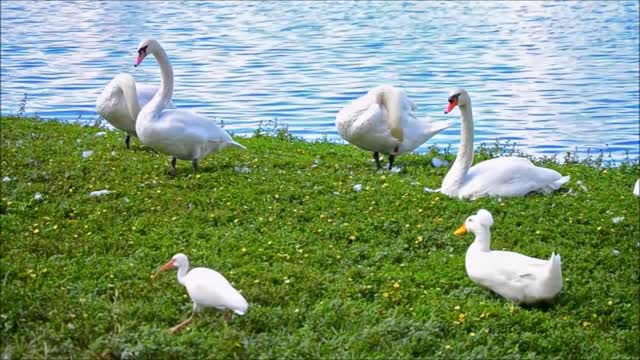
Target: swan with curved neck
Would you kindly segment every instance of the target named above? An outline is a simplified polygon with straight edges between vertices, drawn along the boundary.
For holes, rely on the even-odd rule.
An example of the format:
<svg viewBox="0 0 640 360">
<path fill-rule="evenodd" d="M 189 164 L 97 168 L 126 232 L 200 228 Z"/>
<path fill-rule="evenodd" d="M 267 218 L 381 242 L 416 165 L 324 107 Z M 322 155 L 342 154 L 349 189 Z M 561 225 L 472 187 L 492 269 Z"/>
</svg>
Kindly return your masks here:
<svg viewBox="0 0 640 360">
<path fill-rule="evenodd" d="M 131 135 L 137 137 L 136 130 L 136 120 L 141 108 L 146 105 L 157 92 L 158 87 L 144 84 L 137 84 L 133 76 L 127 73 L 121 73 L 112 79 L 108 85 L 103 90 L 96 100 L 96 112 L 116 128 L 125 132 L 125 148 L 129 148 Z M 170 102 L 167 106 L 169 108 L 174 108 L 174 104 Z"/>
<path fill-rule="evenodd" d="M 173 71 L 166 52 L 156 40 L 146 38 L 138 47 L 138 56 L 134 66 L 138 66 L 148 54 L 152 54 L 156 59 L 161 69 L 161 82 L 160 89 L 139 113 L 136 122 L 136 132 L 143 143 L 157 151 L 172 156 L 170 174 L 175 177 L 176 165 L 176 159 L 191 160 L 194 173 L 197 169 L 199 159 L 210 153 L 219 151 L 228 147 L 246 148 L 244 146 L 236 142 L 212 120 L 182 109 L 166 109 L 167 105 L 171 102 L 173 91 Z"/>
<path fill-rule="evenodd" d="M 445 115 L 450 112 L 457 106 L 460 110 L 461 118 L 461 143 L 455 160 L 442 183 L 441 192 L 451 197 L 466 198 L 474 199 L 485 196 L 499 196 L 504 197 L 523 196 L 534 192 L 551 193 L 570 180 L 570 176 L 563 176 L 555 170 L 536 166 L 528 159 L 520 157 L 504 157 L 487 160 L 479 163 L 472 167 L 474 154 L 473 145 L 473 123 L 471 101 L 467 91 L 463 89 L 455 89 L 450 91 Z"/>
<path fill-rule="evenodd" d="M 343 139 L 360 148 L 372 152 L 378 169 L 381 168 L 379 157 L 379 153 L 387 154 L 389 158 L 389 169 L 391 169 L 396 156 L 402 153 L 409 152 L 421 145 L 440 132 L 449 127 L 449 122 L 432 123 L 429 119 L 418 120 L 413 113 L 416 108 L 415 104 L 410 100 L 404 90 L 390 85 L 381 85 L 372 89 L 365 95 L 356 99 L 339 111 L 336 117 L 336 128 Z"/>
</svg>

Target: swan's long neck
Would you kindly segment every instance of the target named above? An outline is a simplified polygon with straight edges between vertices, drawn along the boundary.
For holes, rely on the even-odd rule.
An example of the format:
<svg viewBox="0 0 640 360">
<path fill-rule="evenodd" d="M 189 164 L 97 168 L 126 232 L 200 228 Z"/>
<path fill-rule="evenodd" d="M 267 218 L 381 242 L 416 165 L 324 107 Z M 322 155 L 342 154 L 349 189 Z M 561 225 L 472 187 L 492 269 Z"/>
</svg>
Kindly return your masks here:
<svg viewBox="0 0 640 360">
<path fill-rule="evenodd" d="M 443 180 L 442 189 L 459 189 L 464 182 L 464 179 L 473 162 L 474 152 L 473 147 L 474 138 L 473 134 L 474 132 L 471 101 L 469 101 L 465 106 L 459 106 L 461 117 L 461 139 L 460 146 L 458 150 L 456 158 L 451 168 Z"/>
<path fill-rule="evenodd" d="M 141 109 L 139 103 L 137 94 L 137 90 L 134 78 L 128 75 L 126 76 L 121 76 L 120 78 L 119 85 L 122 90 L 123 91 L 127 108 L 132 119 L 136 119 Z"/>
<path fill-rule="evenodd" d="M 474 242 L 470 246 L 469 250 L 472 250 L 480 252 L 490 252 L 490 229 L 483 229 L 475 233 L 475 238 Z"/>
<path fill-rule="evenodd" d="M 186 286 L 185 279 L 186 276 L 188 272 L 189 264 L 187 263 L 177 268 L 177 277 L 178 281 L 181 285 Z"/>
<path fill-rule="evenodd" d="M 147 111 L 156 112 L 162 110 L 166 107 L 171 100 L 173 91 L 173 70 L 166 53 L 162 47 L 158 46 L 156 50 L 153 54 L 159 64 L 161 72 L 161 85 L 159 91 L 154 96 L 150 102 L 145 106 L 145 110 L 150 109 Z"/>
</svg>

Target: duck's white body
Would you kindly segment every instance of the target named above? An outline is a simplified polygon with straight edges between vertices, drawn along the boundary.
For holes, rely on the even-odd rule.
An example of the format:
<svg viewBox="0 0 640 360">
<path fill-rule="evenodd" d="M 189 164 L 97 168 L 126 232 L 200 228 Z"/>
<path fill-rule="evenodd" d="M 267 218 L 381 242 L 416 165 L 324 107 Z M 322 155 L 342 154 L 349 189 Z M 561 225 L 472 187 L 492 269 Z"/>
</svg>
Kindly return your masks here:
<svg viewBox="0 0 640 360">
<path fill-rule="evenodd" d="M 427 119 L 421 120 L 417 119 L 413 113 L 416 108 L 415 104 L 410 100 L 404 90 L 390 85 L 381 85 L 372 89 L 365 95 L 356 99 L 339 111 L 336 117 L 336 127 L 341 137 L 350 143 L 360 148 L 368 151 L 394 155 L 412 151 L 449 126 L 448 122 L 433 123 Z"/>
<path fill-rule="evenodd" d="M 226 278 L 216 271 L 206 268 L 196 268 L 189 270 L 189 262 L 186 255 L 180 253 L 173 256 L 171 260 L 156 272 L 156 276 L 161 272 L 174 267 L 177 268 L 177 278 L 179 283 L 185 287 L 193 303 L 193 308 L 191 317 L 170 329 L 173 333 L 193 321 L 194 315 L 203 308 L 211 307 L 221 310 L 230 310 L 237 314 L 242 315 L 246 314 L 249 306 L 245 298 L 228 282 Z M 227 316 L 225 311 L 225 321 L 228 321 Z"/>
<path fill-rule="evenodd" d="M 210 153 L 229 147 L 246 148 L 240 144 L 236 142 L 222 129 L 214 121 L 189 111 L 178 109 L 167 109 L 166 105 L 171 101 L 173 90 L 173 71 L 165 51 L 156 40 L 146 40 L 141 43 L 139 53 L 144 48 L 144 55 L 139 55 L 136 66 L 142 61 L 148 52 L 154 55 L 161 68 L 161 84 L 160 89 L 139 114 L 136 123 L 136 131 L 140 140 L 146 145 L 158 151 L 183 160 L 193 160 L 195 169 L 198 160 Z"/>
<path fill-rule="evenodd" d="M 122 73 L 113 78 L 103 90 L 96 100 L 96 112 L 116 128 L 136 137 L 136 120 L 141 108 L 145 106 L 153 97 L 158 92 L 158 87 L 139 83 L 136 83 L 132 75 L 126 73 Z M 169 102 L 167 108 L 174 108 L 173 102 Z"/>
<path fill-rule="evenodd" d="M 466 252 L 465 261 L 466 272 L 471 280 L 480 285 L 491 290 L 515 303 L 522 304 L 532 304 L 540 302 L 548 302 L 557 296 L 562 288 L 562 279 L 561 260 L 560 256 L 553 253 L 549 260 L 545 260 L 529 257 L 518 253 L 506 251 L 490 251 L 490 228 L 492 221 L 490 213 L 484 209 L 479 211 L 477 215 L 470 217 L 463 226 L 465 230 L 458 229 L 455 234 L 460 234 L 470 230 L 477 236 Z"/>
<path fill-rule="evenodd" d="M 450 98 L 454 97 L 461 113 L 461 142 L 456 159 L 443 181 L 441 188 L 441 192 L 451 197 L 474 199 L 485 196 L 495 196 L 506 197 L 523 196 L 534 192 L 551 193 L 570 180 L 570 176 L 563 176 L 555 170 L 536 166 L 529 159 L 518 157 L 506 157 L 493 159 L 481 162 L 472 167 L 474 154 L 473 145 L 473 124 L 471 103 L 467 91 L 460 89 L 452 90 Z M 454 104 L 448 111 L 452 109 Z"/>
</svg>

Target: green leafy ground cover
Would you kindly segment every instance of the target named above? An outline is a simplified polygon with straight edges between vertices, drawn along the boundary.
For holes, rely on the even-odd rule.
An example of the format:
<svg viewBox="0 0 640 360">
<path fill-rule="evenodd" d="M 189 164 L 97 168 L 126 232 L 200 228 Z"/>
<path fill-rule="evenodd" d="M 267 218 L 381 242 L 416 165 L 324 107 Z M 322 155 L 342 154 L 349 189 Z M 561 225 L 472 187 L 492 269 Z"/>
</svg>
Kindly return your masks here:
<svg viewBox="0 0 640 360">
<path fill-rule="evenodd" d="M 324 142 L 304 142 L 276 129 L 258 131 L 253 138 L 239 139 L 248 149 L 227 151 L 205 157 L 196 176 L 191 175 L 190 162 L 179 162 L 177 178 L 167 178 L 168 159 L 133 140 L 132 150 L 125 151 L 119 131 L 96 137 L 102 129 L 17 117 L 1 117 L 1 170 L 1 313 L 3 358 L 398 358 L 637 358 L 640 353 L 639 306 L 640 233 L 638 200 L 630 191 L 640 172 L 636 159 L 615 167 L 598 166 L 597 161 L 568 162 L 561 165 L 548 159 L 540 162 L 572 177 L 570 183 L 551 196 L 536 195 L 523 198 L 462 201 L 423 191 L 423 187 L 438 188 L 447 170 L 430 166 L 436 151 L 399 156 L 400 173 L 376 172 L 369 154 L 351 147 Z M 464 270 L 464 256 L 473 236 L 454 237 L 452 232 L 481 207 L 493 212 L 492 246 L 547 259 L 554 250 L 562 255 L 565 284 L 557 303 L 549 307 L 517 307 L 470 282 Z M 174 336 L 166 330 L 188 316 L 192 304 L 171 271 L 152 282 L 150 274 L 177 252 L 187 253 L 193 266 L 205 266 L 221 271 L 250 302 L 249 312 L 225 325 L 220 312 L 206 310 L 195 323 Z M 101 197 L 89 197 L 90 192 L 106 188 L 114 193 Z M 354 184 L 363 184 L 362 192 L 352 191 Z M 84 150 L 95 151 L 89 158 L 81 157 Z M 485 151 L 477 160 L 491 156 L 493 151 Z"/>
</svg>

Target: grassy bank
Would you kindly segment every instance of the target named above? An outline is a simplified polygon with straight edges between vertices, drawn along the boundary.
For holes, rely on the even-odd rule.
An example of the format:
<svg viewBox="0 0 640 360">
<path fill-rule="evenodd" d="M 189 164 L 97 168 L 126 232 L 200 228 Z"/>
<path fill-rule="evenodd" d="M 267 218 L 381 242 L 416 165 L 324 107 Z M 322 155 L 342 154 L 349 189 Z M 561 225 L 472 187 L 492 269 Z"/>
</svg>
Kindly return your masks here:
<svg viewBox="0 0 640 360">
<path fill-rule="evenodd" d="M 14 358 L 74 357 L 135 358 L 399 358 L 422 357 L 453 358 L 635 358 L 640 354 L 639 303 L 640 242 L 639 201 L 630 191 L 640 172 L 637 163 L 606 169 L 581 163 L 545 164 L 573 177 L 570 183 L 552 196 L 462 201 L 423 191 L 423 187 L 438 188 L 447 170 L 430 166 L 434 152 L 399 156 L 397 163 L 404 168 L 400 173 L 376 172 L 368 154 L 352 147 L 321 142 L 308 144 L 279 131 L 240 140 L 249 150 L 229 150 L 203 159 L 198 176 L 190 176 L 190 162 L 179 162 L 176 180 L 167 178 L 168 159 L 132 140 L 132 150 L 125 151 L 119 131 L 96 136 L 102 129 L 3 116 L 0 223 L 2 232 L 1 291 L 2 354 Z M 517 307 L 470 282 L 464 270 L 464 254 L 473 236 L 454 237 L 452 232 L 481 207 L 494 213 L 493 249 L 509 249 L 547 259 L 553 250 L 562 254 L 565 285 L 556 305 L 546 308 Z M 152 282 L 150 274 L 177 252 L 187 253 L 193 266 L 208 266 L 221 272 L 244 294 L 251 306 L 246 316 L 234 318 L 227 327 L 218 311 L 205 311 L 195 324 L 173 336 L 165 331 L 188 316 L 192 304 L 172 271 Z M 89 197 L 90 192 L 106 188 L 114 193 L 101 197 Z M 354 184 L 363 184 L 362 192 L 353 192 Z M 92 155 L 83 159 L 84 150 L 94 150 Z"/>
</svg>

